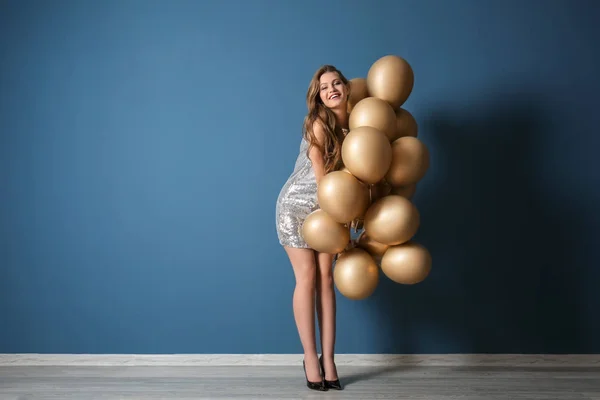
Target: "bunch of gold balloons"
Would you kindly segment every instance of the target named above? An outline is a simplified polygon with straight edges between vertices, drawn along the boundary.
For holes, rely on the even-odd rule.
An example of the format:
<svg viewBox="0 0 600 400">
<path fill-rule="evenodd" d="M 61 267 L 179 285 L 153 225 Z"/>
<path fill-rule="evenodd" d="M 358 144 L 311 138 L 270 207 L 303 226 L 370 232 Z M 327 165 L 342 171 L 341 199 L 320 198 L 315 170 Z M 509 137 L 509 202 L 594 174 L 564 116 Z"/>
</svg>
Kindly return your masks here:
<svg viewBox="0 0 600 400">
<path fill-rule="evenodd" d="M 428 249 L 412 240 L 420 225 L 420 214 L 411 199 L 415 192 L 417 183 L 423 178 L 429 167 L 429 150 L 417 137 L 418 125 L 411 113 L 401 107 L 411 94 L 414 83 L 414 72 L 406 60 L 394 55 L 386 55 L 372 64 L 366 78 L 350 79 L 350 96 L 348 104 L 350 130 L 342 144 L 343 169 L 329 173 L 320 180 L 317 194 L 320 208 L 309 215 L 302 226 L 302 235 L 309 246 L 318 251 L 338 255 L 333 274 L 336 287 L 347 298 L 358 300 L 367 298 L 374 292 L 379 282 L 379 269 L 391 280 L 400 284 L 415 284 L 424 280 L 430 273 L 432 260 Z M 351 229 L 361 226 L 363 230 L 355 242 L 351 240 Z"/>
</svg>

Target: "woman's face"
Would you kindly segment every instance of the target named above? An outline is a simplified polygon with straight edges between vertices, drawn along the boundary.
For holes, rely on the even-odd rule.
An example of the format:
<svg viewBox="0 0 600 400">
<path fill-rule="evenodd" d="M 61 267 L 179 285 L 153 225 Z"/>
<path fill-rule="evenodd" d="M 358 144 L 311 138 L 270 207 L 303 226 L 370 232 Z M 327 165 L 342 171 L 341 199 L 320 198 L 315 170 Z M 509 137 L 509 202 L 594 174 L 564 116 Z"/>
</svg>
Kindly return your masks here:
<svg viewBox="0 0 600 400">
<path fill-rule="evenodd" d="M 320 81 L 319 95 L 324 105 L 331 109 L 337 109 L 341 108 L 345 109 L 347 105 L 348 90 L 336 72 L 326 72 L 321 76 Z"/>
</svg>

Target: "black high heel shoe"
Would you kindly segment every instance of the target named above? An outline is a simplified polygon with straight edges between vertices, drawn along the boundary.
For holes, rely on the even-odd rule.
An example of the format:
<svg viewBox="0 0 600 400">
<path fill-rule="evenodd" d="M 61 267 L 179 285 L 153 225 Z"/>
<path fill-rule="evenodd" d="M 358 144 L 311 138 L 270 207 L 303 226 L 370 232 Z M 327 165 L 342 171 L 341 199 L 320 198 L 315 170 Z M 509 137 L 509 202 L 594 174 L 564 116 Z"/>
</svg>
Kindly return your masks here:
<svg viewBox="0 0 600 400">
<path fill-rule="evenodd" d="M 330 381 L 325 379 L 325 370 L 322 355 L 321 355 L 319 359 L 320 364 L 323 371 L 323 379 L 325 387 L 328 389 L 342 390 L 342 387 L 339 379 L 333 380 L 335 381 Z"/>
<path fill-rule="evenodd" d="M 322 380 L 318 382 L 313 382 L 309 381 L 306 372 L 305 362 L 303 359 L 303 367 L 305 375 L 307 387 L 310 389 L 320 391 L 327 391 L 327 388 L 325 387 L 324 378 L 322 378 Z"/>
</svg>

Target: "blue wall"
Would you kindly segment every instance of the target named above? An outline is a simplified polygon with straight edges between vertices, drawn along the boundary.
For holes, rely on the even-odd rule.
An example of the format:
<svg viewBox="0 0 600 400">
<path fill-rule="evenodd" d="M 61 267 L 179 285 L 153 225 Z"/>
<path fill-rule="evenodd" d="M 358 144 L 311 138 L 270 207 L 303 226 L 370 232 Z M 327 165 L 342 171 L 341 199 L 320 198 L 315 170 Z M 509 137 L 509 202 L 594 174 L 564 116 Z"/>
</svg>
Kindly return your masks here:
<svg viewBox="0 0 600 400">
<path fill-rule="evenodd" d="M 374 296 L 358 303 L 339 296 L 337 351 L 343 353 L 600 352 L 600 245 L 600 174 L 598 126 L 600 6 L 595 0 L 378 1 L 370 7 L 367 1 L 155 1 L 2 1 L 0 10 L 0 353 L 292 353 L 301 351 L 291 310 L 293 273 L 274 231 L 274 202 L 297 157 L 308 80 L 321 63 L 335 63 L 349 78 L 363 76 L 378 57 L 391 53 L 406 57 L 416 72 L 415 90 L 405 106 L 419 121 L 421 138 L 431 150 L 432 166 L 414 199 L 423 216 L 418 238 L 434 256 L 434 271 L 423 284 L 405 288 L 384 279 Z"/>
</svg>

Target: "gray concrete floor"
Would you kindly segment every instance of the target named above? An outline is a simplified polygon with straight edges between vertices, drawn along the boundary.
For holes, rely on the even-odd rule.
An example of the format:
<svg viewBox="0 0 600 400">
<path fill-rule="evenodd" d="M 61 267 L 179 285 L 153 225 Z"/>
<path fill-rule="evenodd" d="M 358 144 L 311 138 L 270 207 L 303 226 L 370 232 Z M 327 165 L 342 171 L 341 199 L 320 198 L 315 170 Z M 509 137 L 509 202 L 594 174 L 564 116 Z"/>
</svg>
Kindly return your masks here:
<svg viewBox="0 0 600 400">
<path fill-rule="evenodd" d="M 230 367 L 122 367 L 70 367 L 34 366 L 0 366 L 0 400 L 25 400 L 44 399 L 63 400 L 122 399 L 302 399 L 407 399 L 516 400 L 525 399 L 538 400 L 589 399 L 600 400 L 600 368 L 520 368 L 478 367 L 474 368 L 454 367 L 373 367 L 339 366 L 338 371 L 345 390 L 320 393 L 309 390 L 305 385 L 301 364 L 297 367 L 284 366 Z"/>
</svg>

